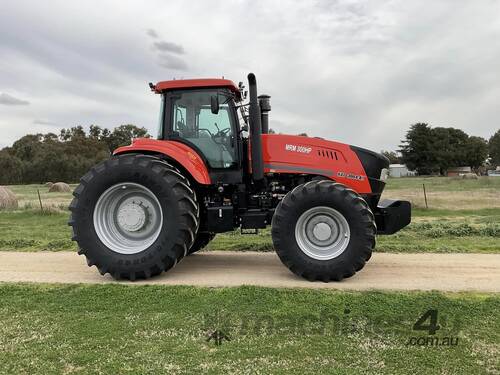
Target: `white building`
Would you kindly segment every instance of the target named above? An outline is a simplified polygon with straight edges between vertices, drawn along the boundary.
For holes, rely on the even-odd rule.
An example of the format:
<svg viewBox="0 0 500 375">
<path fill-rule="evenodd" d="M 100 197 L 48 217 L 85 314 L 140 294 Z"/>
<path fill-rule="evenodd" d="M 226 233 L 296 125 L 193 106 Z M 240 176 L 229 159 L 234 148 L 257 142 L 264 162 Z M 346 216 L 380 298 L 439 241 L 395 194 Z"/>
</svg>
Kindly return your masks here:
<svg viewBox="0 0 500 375">
<path fill-rule="evenodd" d="M 489 175 L 487 176 L 494 177 L 500 177 L 500 166 L 498 166 L 497 165 L 496 170 L 488 170 L 487 174 Z"/>
<path fill-rule="evenodd" d="M 389 169 L 389 176 L 397 178 L 402 177 L 416 176 L 416 171 L 412 171 L 408 170 L 407 166 L 403 164 L 390 164 Z"/>
</svg>

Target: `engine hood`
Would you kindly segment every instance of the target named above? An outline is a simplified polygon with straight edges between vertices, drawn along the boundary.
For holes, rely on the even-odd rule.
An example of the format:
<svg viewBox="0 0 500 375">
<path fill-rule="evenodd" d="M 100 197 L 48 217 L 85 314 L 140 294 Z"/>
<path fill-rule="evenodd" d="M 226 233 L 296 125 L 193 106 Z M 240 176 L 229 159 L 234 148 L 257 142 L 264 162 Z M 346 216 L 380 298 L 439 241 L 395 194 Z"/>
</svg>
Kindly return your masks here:
<svg viewBox="0 0 500 375">
<path fill-rule="evenodd" d="M 290 135 L 272 134 L 262 134 L 262 140 L 263 160 L 265 173 L 291 173 L 324 176 L 349 186 L 361 194 L 368 194 L 372 192 L 368 176 L 358 155 L 350 146 L 339 142 L 324 140 L 325 139 Z"/>
</svg>

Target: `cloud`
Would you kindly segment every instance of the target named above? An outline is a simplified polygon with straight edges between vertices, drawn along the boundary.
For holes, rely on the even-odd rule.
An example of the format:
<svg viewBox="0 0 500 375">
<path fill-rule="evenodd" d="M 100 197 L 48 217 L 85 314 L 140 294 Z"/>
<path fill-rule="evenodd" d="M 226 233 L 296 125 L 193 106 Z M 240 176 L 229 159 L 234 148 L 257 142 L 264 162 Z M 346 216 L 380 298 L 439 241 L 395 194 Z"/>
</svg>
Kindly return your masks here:
<svg viewBox="0 0 500 375">
<path fill-rule="evenodd" d="M 35 119 L 34 121 L 33 119 L 33 124 L 39 125 L 54 126 L 60 126 L 60 125 L 54 122 L 45 120 Z"/>
<path fill-rule="evenodd" d="M 0 146 L 10 144 L 22 135 L 34 131 L 33 119 L 38 119 L 38 131 L 54 131 L 55 124 L 65 127 L 95 123 L 108 128 L 130 122 L 146 127 L 154 135 L 160 98 L 150 92 L 146 83 L 175 78 L 226 77 L 238 83 L 252 70 L 257 76 L 259 92 L 271 95 L 270 127 L 279 132 L 294 134 L 301 132 L 377 150 L 397 148 L 411 123 L 425 120 L 432 124 L 459 127 L 469 134 L 489 138 L 497 129 L 500 116 L 500 76 L 498 72 L 500 49 L 493 41 L 500 40 L 500 2 L 464 2 L 459 8 L 454 0 L 434 2 L 414 2 L 343 0 L 313 0 L 306 2 L 286 2 L 286 13 L 282 3 L 263 0 L 226 2 L 186 1 L 122 2 L 118 0 L 74 2 L 52 0 L 56 13 L 43 3 L 19 1 L 2 3 L 2 14 L 8 14 L 0 24 L 0 91 L 18 96 L 19 87 L 29 91 L 30 105 L 15 111 L 0 110 Z M 96 7 L 100 9 L 100 17 L 94 17 Z M 165 14 L 172 16 L 165 22 Z"/>
<path fill-rule="evenodd" d="M 153 29 L 147 29 L 146 31 L 147 35 L 151 36 L 150 37 L 155 39 L 159 37 L 158 36 L 157 32 Z"/>
<path fill-rule="evenodd" d="M 159 64 L 164 67 L 167 68 L 175 70 L 187 70 L 188 68 L 187 64 L 183 59 L 176 56 L 165 54 L 163 54 L 159 56 L 160 63 Z"/>
<path fill-rule="evenodd" d="M 13 106 L 20 106 L 29 105 L 30 103 L 31 102 L 25 100 L 19 99 L 6 93 L 0 93 L 0 104 L 4 105 Z"/>
<path fill-rule="evenodd" d="M 158 54 L 159 66 L 169 69 L 174 70 L 180 70 L 184 71 L 188 69 L 188 65 L 183 59 L 179 57 L 173 55 L 185 55 L 185 50 L 183 46 L 179 44 L 162 40 L 153 42 L 152 47 Z M 158 33 L 153 29 L 148 29 L 146 32 L 147 35 L 154 39 L 158 39 L 159 37 Z"/>
<path fill-rule="evenodd" d="M 183 46 L 181 45 L 165 41 L 159 41 L 161 42 L 156 42 L 153 44 L 156 49 L 163 52 L 169 52 L 177 54 L 184 54 L 185 52 Z"/>
</svg>

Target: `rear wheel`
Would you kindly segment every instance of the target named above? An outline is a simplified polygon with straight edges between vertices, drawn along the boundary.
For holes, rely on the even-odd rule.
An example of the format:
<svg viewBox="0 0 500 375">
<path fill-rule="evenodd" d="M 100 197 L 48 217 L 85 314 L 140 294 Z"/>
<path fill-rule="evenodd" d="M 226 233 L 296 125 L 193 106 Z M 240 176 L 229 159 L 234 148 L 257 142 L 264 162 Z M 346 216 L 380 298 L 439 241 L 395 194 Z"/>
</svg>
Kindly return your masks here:
<svg viewBox="0 0 500 375">
<path fill-rule="evenodd" d="M 176 169 L 166 162 L 155 157 L 144 155 L 120 155 L 112 158 L 94 167 L 81 179 L 81 183 L 74 191 L 74 198 L 70 206 L 72 214 L 69 224 L 73 227 L 73 238 L 79 245 L 79 254 L 85 255 L 89 266 L 96 265 L 101 274 L 109 273 L 115 278 L 135 279 L 151 277 L 171 268 L 184 257 L 194 241 L 199 224 L 198 209 L 195 192 L 191 188 L 187 179 Z"/>
<path fill-rule="evenodd" d="M 374 217 L 368 205 L 357 193 L 343 185 L 329 180 L 312 181 L 297 187 L 286 195 L 277 208 L 272 220 L 272 234 L 274 246 L 280 259 L 292 272 L 309 280 L 338 281 L 353 275 L 362 268 L 371 255 L 375 242 L 376 227 Z"/>
<path fill-rule="evenodd" d="M 200 232 L 197 236 L 193 244 L 189 250 L 188 251 L 188 255 L 190 255 L 204 248 L 215 238 L 216 234 L 214 233 L 204 232 Z"/>
</svg>

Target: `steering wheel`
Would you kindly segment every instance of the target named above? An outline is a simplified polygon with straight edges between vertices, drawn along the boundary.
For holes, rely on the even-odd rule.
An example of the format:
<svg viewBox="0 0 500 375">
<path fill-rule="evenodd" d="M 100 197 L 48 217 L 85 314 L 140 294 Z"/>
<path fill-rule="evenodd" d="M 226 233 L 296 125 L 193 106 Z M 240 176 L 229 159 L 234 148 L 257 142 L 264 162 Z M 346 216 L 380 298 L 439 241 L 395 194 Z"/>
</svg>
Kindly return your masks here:
<svg viewBox="0 0 500 375">
<path fill-rule="evenodd" d="M 219 137 L 226 137 L 228 132 L 232 129 L 230 128 L 226 128 L 221 130 L 218 129 L 218 133 L 214 136 Z"/>
<path fill-rule="evenodd" d="M 218 126 L 218 125 L 215 121 L 214 124 L 215 128 L 216 126 L 217 132 L 214 136 L 217 137 L 221 137 L 219 138 L 225 137 L 230 130 L 232 129 L 230 128 L 225 128 L 221 130 L 220 129 Z"/>
<path fill-rule="evenodd" d="M 223 129 L 222 131 L 220 130 L 215 134 L 212 133 L 209 129 L 205 128 L 200 128 L 197 130 L 202 130 L 207 132 L 211 137 L 214 142 L 219 145 L 226 147 L 226 133 L 231 129 L 229 128 Z M 217 140 L 217 138 L 221 139 L 222 140 Z"/>
</svg>

